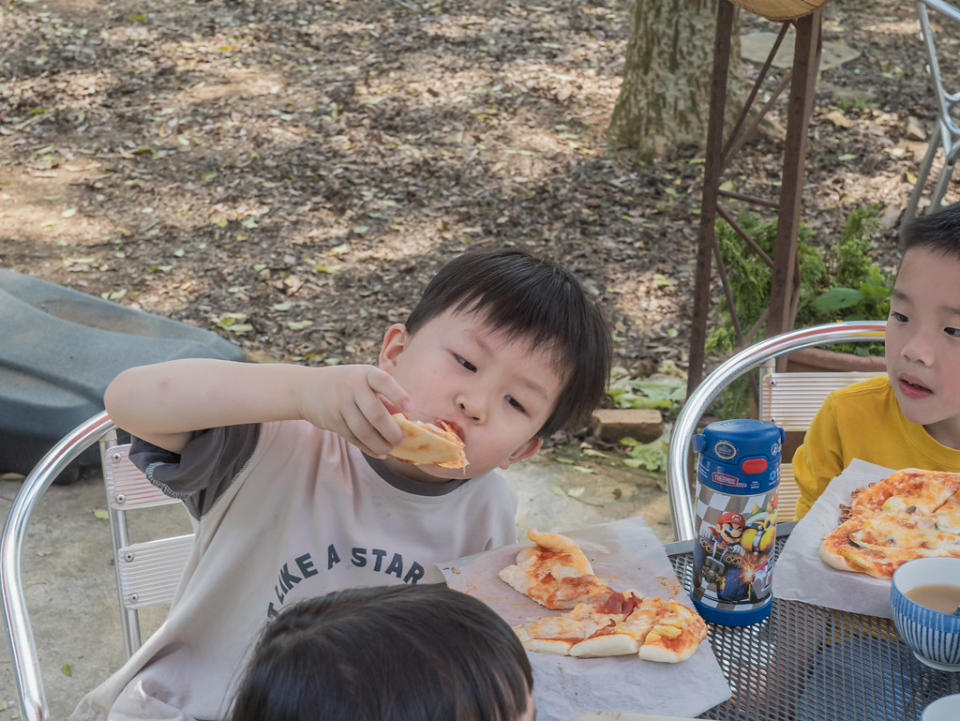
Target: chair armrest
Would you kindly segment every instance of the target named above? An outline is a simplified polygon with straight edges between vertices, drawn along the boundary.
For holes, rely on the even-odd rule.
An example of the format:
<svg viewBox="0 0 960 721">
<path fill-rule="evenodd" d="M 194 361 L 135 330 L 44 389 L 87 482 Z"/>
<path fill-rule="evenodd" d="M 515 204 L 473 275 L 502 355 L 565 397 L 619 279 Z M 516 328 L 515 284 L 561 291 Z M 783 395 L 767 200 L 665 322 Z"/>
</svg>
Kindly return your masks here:
<svg viewBox="0 0 960 721">
<path fill-rule="evenodd" d="M 37 502 L 56 477 L 88 447 L 107 434 L 115 426 L 104 411 L 92 417 L 78 426 L 54 446 L 37 464 L 26 478 L 11 507 L 0 535 L 0 594 L 20 706 L 21 718 L 25 721 L 44 721 L 48 716 L 48 708 L 44 692 L 32 628 L 29 621 L 21 575 L 23 541 L 31 515 Z"/>
<path fill-rule="evenodd" d="M 885 333 L 886 321 L 852 321 L 815 326 L 792 331 L 765 339 L 738 352 L 711 372 L 700 384 L 685 402 L 674 426 L 668 450 L 667 469 L 668 490 L 675 536 L 680 541 L 695 538 L 694 514 L 689 477 L 689 450 L 698 422 L 708 406 L 730 382 L 772 358 L 806 347 L 842 342 L 875 341 Z"/>
</svg>

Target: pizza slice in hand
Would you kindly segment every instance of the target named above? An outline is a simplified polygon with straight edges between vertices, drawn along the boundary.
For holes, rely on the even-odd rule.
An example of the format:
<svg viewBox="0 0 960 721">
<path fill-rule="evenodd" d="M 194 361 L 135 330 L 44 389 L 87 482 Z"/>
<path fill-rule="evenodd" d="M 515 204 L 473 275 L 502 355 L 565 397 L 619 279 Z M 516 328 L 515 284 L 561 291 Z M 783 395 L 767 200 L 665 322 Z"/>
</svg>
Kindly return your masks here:
<svg viewBox="0 0 960 721">
<path fill-rule="evenodd" d="M 399 413 L 392 416 L 404 434 L 403 441 L 390 451 L 390 455 L 398 459 L 412 464 L 435 465 L 447 468 L 465 468 L 468 463 L 464 450 L 465 446 L 464 442 L 446 422 L 439 420 L 434 424 L 410 419 Z"/>
</svg>

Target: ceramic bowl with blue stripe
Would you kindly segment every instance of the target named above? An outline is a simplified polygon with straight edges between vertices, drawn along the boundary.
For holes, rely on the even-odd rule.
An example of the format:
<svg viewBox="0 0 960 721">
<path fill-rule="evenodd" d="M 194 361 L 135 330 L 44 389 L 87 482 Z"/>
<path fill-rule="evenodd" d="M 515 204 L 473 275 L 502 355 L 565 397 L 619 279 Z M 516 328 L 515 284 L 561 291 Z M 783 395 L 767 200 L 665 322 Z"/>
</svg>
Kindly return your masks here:
<svg viewBox="0 0 960 721">
<path fill-rule="evenodd" d="M 960 671 L 960 615 L 949 614 L 926 607 L 908 598 L 905 594 L 918 586 L 933 585 L 960 585 L 960 558 L 935 557 L 918 559 L 905 563 L 894 573 L 891 588 L 891 602 L 893 619 L 898 632 L 920 661 L 933 668 L 946 671 Z"/>
</svg>

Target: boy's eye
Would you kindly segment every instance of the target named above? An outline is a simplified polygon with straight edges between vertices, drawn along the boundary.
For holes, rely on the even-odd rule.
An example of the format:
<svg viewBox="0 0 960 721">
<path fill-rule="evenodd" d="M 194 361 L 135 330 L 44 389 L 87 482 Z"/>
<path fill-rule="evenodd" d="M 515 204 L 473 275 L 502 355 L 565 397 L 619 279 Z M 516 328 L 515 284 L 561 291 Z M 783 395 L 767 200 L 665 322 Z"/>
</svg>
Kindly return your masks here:
<svg viewBox="0 0 960 721">
<path fill-rule="evenodd" d="M 890 317 L 899 322 L 907 322 L 908 318 L 904 315 L 895 311 L 890 311 Z"/>
<path fill-rule="evenodd" d="M 944 329 L 947 334 L 951 336 L 960 338 L 960 329 L 956 328 L 948 327 Z"/>
<path fill-rule="evenodd" d="M 511 396 L 506 396 L 507 400 L 510 405 L 514 408 L 520 411 L 526 413 L 525 409 L 521 403 Z"/>
<path fill-rule="evenodd" d="M 476 372 L 477 368 L 471 363 L 464 358 L 460 356 L 455 354 L 456 361 L 466 369 L 471 372 Z"/>
</svg>

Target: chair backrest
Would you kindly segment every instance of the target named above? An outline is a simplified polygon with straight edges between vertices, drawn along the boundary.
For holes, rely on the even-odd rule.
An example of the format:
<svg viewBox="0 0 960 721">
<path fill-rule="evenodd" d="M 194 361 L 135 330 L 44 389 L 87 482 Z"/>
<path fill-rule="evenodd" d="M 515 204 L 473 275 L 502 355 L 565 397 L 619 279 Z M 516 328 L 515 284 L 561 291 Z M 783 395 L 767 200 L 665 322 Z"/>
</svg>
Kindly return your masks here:
<svg viewBox="0 0 960 721">
<path fill-rule="evenodd" d="M 12 657 L 21 716 L 24 721 L 44 721 L 48 713 L 33 633 L 25 600 L 21 566 L 24 537 L 35 505 L 56 477 L 88 447 L 100 442 L 117 574 L 117 584 L 126 651 L 131 654 L 140 644 L 139 609 L 146 605 L 169 603 L 174 597 L 194 538 L 191 534 L 130 544 L 126 515 L 128 511 L 177 503 L 152 486 L 127 458 L 128 447 L 117 444 L 113 423 L 104 412 L 84 422 L 59 441 L 38 463 L 24 481 L 9 511 L 0 538 L 0 595 Z"/>
<path fill-rule="evenodd" d="M 127 516 L 127 512 L 181 503 L 178 499 L 166 495 L 150 482 L 141 470 L 133 464 L 128 456 L 130 444 L 118 444 L 115 431 L 111 430 L 100 441 L 101 459 L 113 545 L 118 597 L 126 654 L 131 655 L 141 644 L 139 609 L 154 605 L 169 605 L 175 597 L 184 567 L 191 552 L 194 534 L 186 534 L 131 544 Z"/>
<path fill-rule="evenodd" d="M 832 372 L 775 372 L 772 359 L 762 366 L 759 387 L 758 418 L 774 423 L 785 430 L 788 440 L 786 446 L 790 447 L 791 434 L 804 434 L 829 393 L 851 384 L 883 373 L 854 371 Z M 778 515 L 783 521 L 792 519 L 800 493 L 794 477 L 790 454 L 785 453 L 782 459 L 778 501 Z"/>
<path fill-rule="evenodd" d="M 690 450 L 691 442 L 701 416 L 721 391 L 735 379 L 777 357 L 804 348 L 835 343 L 877 341 L 884 336 L 886 321 L 851 321 L 795 330 L 765 339 L 737 353 L 712 371 L 686 400 L 674 425 L 668 452 L 667 475 L 669 497 L 675 534 L 678 540 L 692 539 L 695 535 L 694 508 L 692 501 Z"/>
</svg>

